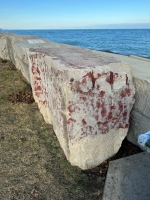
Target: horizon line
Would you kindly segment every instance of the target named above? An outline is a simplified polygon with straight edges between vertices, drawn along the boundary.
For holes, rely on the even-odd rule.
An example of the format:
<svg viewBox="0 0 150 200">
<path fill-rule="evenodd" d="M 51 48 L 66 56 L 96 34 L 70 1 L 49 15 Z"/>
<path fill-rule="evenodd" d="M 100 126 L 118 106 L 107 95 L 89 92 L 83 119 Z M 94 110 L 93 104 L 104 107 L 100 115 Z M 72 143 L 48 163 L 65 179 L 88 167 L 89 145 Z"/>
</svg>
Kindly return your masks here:
<svg viewBox="0 0 150 200">
<path fill-rule="evenodd" d="M 22 29 L 23 28 L 17 29 L 19 28 L 15 29 L 17 28 L 11 29 L 6 28 L 4 29 L 0 28 L 0 31 L 9 30 L 110 30 L 114 29 L 115 31 L 115 29 L 120 30 L 125 30 L 140 29 L 150 29 L 150 27 L 135 28 L 134 27 L 132 28 L 35 28 L 27 29 L 29 28 L 25 29 L 24 28 Z"/>
</svg>

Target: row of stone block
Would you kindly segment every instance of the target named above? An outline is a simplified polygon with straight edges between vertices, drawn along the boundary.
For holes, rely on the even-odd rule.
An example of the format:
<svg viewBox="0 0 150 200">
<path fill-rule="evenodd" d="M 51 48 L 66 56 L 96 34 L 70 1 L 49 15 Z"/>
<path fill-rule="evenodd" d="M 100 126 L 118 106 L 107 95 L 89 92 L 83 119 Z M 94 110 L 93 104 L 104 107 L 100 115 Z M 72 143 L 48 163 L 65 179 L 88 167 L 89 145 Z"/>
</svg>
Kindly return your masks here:
<svg viewBox="0 0 150 200">
<path fill-rule="evenodd" d="M 96 166 L 108 158 L 116 154 L 128 132 L 130 115 L 135 99 L 134 97 L 135 93 L 132 74 L 128 64 L 117 59 L 113 56 L 105 55 L 100 52 L 52 42 L 45 39 L 41 39 L 31 36 L 20 36 L 12 34 L 0 34 L 0 57 L 6 59 L 11 60 L 15 65 L 21 71 L 32 87 L 34 97 L 46 122 L 53 124 L 53 127 L 61 146 L 67 158 L 72 165 L 76 165 L 83 169 L 88 169 Z"/>
</svg>

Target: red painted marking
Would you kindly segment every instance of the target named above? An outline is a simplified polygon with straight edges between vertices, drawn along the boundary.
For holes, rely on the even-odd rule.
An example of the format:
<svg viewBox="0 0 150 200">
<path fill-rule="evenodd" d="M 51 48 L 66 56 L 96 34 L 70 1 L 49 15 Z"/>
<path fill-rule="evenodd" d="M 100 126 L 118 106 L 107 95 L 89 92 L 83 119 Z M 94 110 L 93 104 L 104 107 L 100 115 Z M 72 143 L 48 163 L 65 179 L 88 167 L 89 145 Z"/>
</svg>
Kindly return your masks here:
<svg viewBox="0 0 150 200">
<path fill-rule="evenodd" d="M 105 93 L 105 91 L 100 91 L 99 96 L 100 97 L 104 97 Z"/>
<path fill-rule="evenodd" d="M 86 101 L 88 99 L 86 97 L 82 96 L 81 95 L 80 100 Z"/>
<path fill-rule="evenodd" d="M 98 121 L 99 115 L 95 115 L 94 117 L 96 120 L 97 121 Z"/>
<path fill-rule="evenodd" d="M 102 135 L 103 134 L 107 133 L 109 129 L 108 126 L 108 122 L 107 121 L 105 122 L 97 122 L 97 123 L 99 130 L 101 130 Z"/>
<path fill-rule="evenodd" d="M 121 101 L 118 102 L 119 107 L 119 111 L 122 112 L 123 110 L 123 105 Z"/>
<path fill-rule="evenodd" d="M 98 100 L 96 103 L 96 106 L 99 110 L 101 108 L 101 104 Z"/>
<path fill-rule="evenodd" d="M 128 113 L 126 111 L 122 113 L 123 117 L 126 118 Z"/>
<path fill-rule="evenodd" d="M 69 124 L 76 122 L 76 120 L 71 118 L 66 122 Z"/>
<path fill-rule="evenodd" d="M 105 117 L 107 112 L 104 102 L 101 106 L 101 113 L 102 117 Z"/>
<path fill-rule="evenodd" d="M 68 64 L 72 67 L 74 67 L 76 65 L 72 63 L 67 62 L 69 63 Z"/>
<path fill-rule="evenodd" d="M 40 82 L 41 78 L 42 77 L 36 77 L 37 82 L 39 80 Z"/>
<path fill-rule="evenodd" d="M 68 108 L 67 108 L 70 113 L 74 112 L 75 110 L 74 106 L 73 105 L 69 105 Z"/>
<path fill-rule="evenodd" d="M 131 96 L 131 92 L 130 88 L 124 88 L 121 93 L 121 97 L 123 98 L 127 96 Z"/>
<path fill-rule="evenodd" d="M 110 120 L 113 118 L 112 113 L 113 112 L 109 112 L 107 119 Z"/>
<path fill-rule="evenodd" d="M 110 72 L 110 84 L 113 84 L 114 82 L 113 72 Z"/>
<path fill-rule="evenodd" d="M 31 71 L 32 69 L 33 81 L 33 89 L 35 96 L 39 99 L 37 100 L 43 104 L 43 105 L 47 106 L 48 104 L 47 100 L 46 99 L 47 97 L 48 99 L 48 95 L 46 87 L 43 83 L 43 81 L 41 77 L 41 74 L 47 73 L 46 72 L 47 67 L 45 62 L 44 60 L 39 62 L 39 59 L 42 59 L 42 54 L 37 54 L 30 56 L 30 58 L 32 63 L 32 67 Z M 40 65 L 40 69 L 39 71 L 39 67 Z M 42 97 L 45 97 L 45 99 L 44 98 Z M 36 60 L 37 58 L 37 62 Z M 44 66 L 46 67 L 43 67 Z"/>
<path fill-rule="evenodd" d="M 97 73 L 97 78 L 100 78 L 102 75 L 103 74 Z"/>
<path fill-rule="evenodd" d="M 86 133 L 88 132 L 85 132 L 81 133 L 82 138 L 81 136 L 80 140 L 81 139 L 89 134 Z"/>
<path fill-rule="evenodd" d="M 111 111 L 113 109 L 115 109 L 115 107 L 116 106 L 112 105 L 110 107 Z"/>
<path fill-rule="evenodd" d="M 41 91 L 42 90 L 41 86 L 37 86 L 33 88 L 35 89 L 33 90 L 37 91 Z"/>
<path fill-rule="evenodd" d="M 48 102 L 45 100 L 41 102 L 45 105 L 47 105 Z"/>
<path fill-rule="evenodd" d="M 100 85 L 97 85 L 97 88 L 95 89 L 99 90 L 100 89 Z"/>
<path fill-rule="evenodd" d="M 32 66 L 32 73 L 35 74 L 35 70 L 36 72 L 34 65 L 35 67 L 35 63 L 33 61 Z"/>
<path fill-rule="evenodd" d="M 38 68 L 37 67 L 37 72 L 40 76 L 40 72 Z"/>
<path fill-rule="evenodd" d="M 114 82 L 115 74 L 114 73 L 110 71 L 110 73 L 109 77 L 106 78 L 106 82 L 107 82 L 112 85 Z"/>
<path fill-rule="evenodd" d="M 91 126 L 89 126 L 89 131 L 92 132 L 93 127 Z"/>
<path fill-rule="evenodd" d="M 86 77 L 84 77 L 81 82 L 82 86 L 83 85 L 87 83 Z"/>
<path fill-rule="evenodd" d="M 89 72 L 84 76 L 82 77 L 87 77 L 87 76 L 92 80 L 93 86 L 94 88 L 95 84 L 95 81 L 98 79 L 94 77 L 93 72 L 94 71 L 90 72 Z M 86 79 L 85 78 L 85 80 L 86 80 Z"/>
<path fill-rule="evenodd" d="M 86 119 L 82 119 L 82 124 L 85 125 L 88 123 L 84 120 Z"/>
</svg>

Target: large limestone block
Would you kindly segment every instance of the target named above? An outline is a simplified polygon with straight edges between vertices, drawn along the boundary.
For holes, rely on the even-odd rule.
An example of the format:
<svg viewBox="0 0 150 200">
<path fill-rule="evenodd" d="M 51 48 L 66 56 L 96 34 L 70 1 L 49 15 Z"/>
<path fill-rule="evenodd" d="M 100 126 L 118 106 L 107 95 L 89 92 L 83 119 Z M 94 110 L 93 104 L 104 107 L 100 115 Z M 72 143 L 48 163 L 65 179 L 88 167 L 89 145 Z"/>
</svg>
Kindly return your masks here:
<svg viewBox="0 0 150 200">
<path fill-rule="evenodd" d="M 12 60 L 16 67 L 21 70 L 23 74 L 31 84 L 33 91 L 34 97 L 46 122 L 53 124 L 53 127 L 62 148 L 68 160 L 74 165 L 78 166 L 83 169 L 88 169 L 96 166 L 108 158 L 112 156 L 117 152 L 121 145 L 122 141 L 126 135 L 128 130 L 130 114 L 134 101 L 134 87 L 132 81 L 132 76 L 128 65 L 112 57 L 103 55 L 99 52 L 51 42 L 44 39 L 33 39 L 33 36 L 24 37 L 13 35 L 0 36 L 0 44 L 6 47 L 0 53 L 1 57 Z"/>
<path fill-rule="evenodd" d="M 31 82 L 34 92 L 34 96 L 45 119 L 48 123 L 52 123 L 58 139 L 68 159 L 72 165 L 76 165 L 83 169 L 88 169 L 94 167 L 115 154 L 121 146 L 122 141 L 126 135 L 128 130 L 130 113 L 134 102 L 134 89 L 132 81 L 132 76 L 130 72 L 129 66 L 123 63 L 119 62 L 114 58 L 102 56 L 97 52 L 64 45 L 55 44 L 53 48 L 46 49 L 30 50 L 31 52 L 29 56 L 31 73 Z"/>
<path fill-rule="evenodd" d="M 29 39 L 33 39 L 37 37 L 33 36 L 20 36 L 10 33 L 5 33 L 7 34 L 1 33 L 0 36 L 0 57 L 4 59 L 11 60 L 11 62 L 15 65 L 17 69 L 21 70 L 22 73 L 29 83 L 30 83 L 30 81 L 29 76 L 30 78 L 29 71 L 29 66 L 27 53 L 28 49 L 28 47 L 27 47 L 21 43 L 21 41 Z"/>
</svg>

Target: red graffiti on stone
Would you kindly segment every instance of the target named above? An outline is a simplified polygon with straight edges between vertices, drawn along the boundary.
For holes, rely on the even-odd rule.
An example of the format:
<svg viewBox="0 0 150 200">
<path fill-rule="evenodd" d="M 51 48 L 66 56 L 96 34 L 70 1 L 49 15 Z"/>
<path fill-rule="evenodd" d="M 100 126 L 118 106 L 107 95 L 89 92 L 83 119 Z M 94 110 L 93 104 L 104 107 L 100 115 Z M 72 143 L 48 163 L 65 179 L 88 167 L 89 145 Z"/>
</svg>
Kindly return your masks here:
<svg viewBox="0 0 150 200">
<path fill-rule="evenodd" d="M 46 94 L 48 94 L 47 89 L 42 79 L 45 75 L 45 73 L 47 66 L 42 64 L 45 64 L 42 61 L 43 55 L 35 54 L 37 55 L 30 56 L 30 58 L 32 63 L 32 67 L 31 71 L 32 69 L 33 85 L 33 90 L 36 97 L 38 98 L 39 102 L 46 106 L 48 105 L 48 101 L 46 100 L 48 95 Z"/>
<path fill-rule="evenodd" d="M 118 77 L 118 73 L 109 72 L 105 72 L 101 74 L 97 74 L 97 78 L 93 76 L 93 72 L 88 72 L 81 80 L 71 84 L 71 89 L 75 93 L 79 95 L 80 103 L 69 102 L 68 110 L 70 118 L 69 120 L 68 128 L 70 140 L 74 141 L 75 137 L 72 133 L 75 131 L 75 123 L 78 123 L 81 128 L 80 132 L 82 133 L 80 139 L 88 135 L 105 134 L 111 130 L 111 129 L 128 128 L 129 125 L 130 111 L 134 102 L 134 98 L 133 93 L 127 84 L 121 89 L 116 91 L 112 91 L 112 95 L 106 91 L 102 90 L 100 85 L 97 80 L 102 77 L 105 78 L 106 84 L 108 83 L 112 86 Z M 78 116 L 74 113 L 79 111 L 83 115 L 83 119 L 80 121 L 78 121 Z M 128 80 L 127 74 L 125 77 L 125 84 Z M 88 85 L 89 82 L 91 82 L 93 86 Z"/>
<path fill-rule="evenodd" d="M 64 70 L 48 67 L 45 62 L 44 56 L 40 54 L 35 54 L 37 55 L 32 55 L 30 59 L 32 63 L 33 88 L 35 96 L 41 104 L 45 106 L 50 108 L 51 114 L 63 136 L 65 138 L 67 133 L 68 138 L 72 144 L 76 141 L 90 135 L 104 134 L 108 133 L 112 129 L 116 130 L 120 128 L 128 128 L 129 124 L 130 111 L 134 102 L 134 97 L 133 92 L 128 83 L 129 79 L 127 75 L 122 76 L 121 74 L 111 72 L 105 70 L 100 73 L 96 73 L 92 71 L 87 72 L 80 80 L 75 80 L 75 77 L 70 77 L 70 76 L 67 70 Z M 113 90 L 113 86 L 120 77 L 124 80 L 124 85 L 117 90 Z M 73 98 L 67 101 L 66 96 L 64 92 L 63 84 L 67 85 L 68 90 L 73 97 Z M 107 89 L 105 89 L 104 85 L 107 85 Z M 109 88 L 109 92 L 106 90 Z"/>
</svg>

